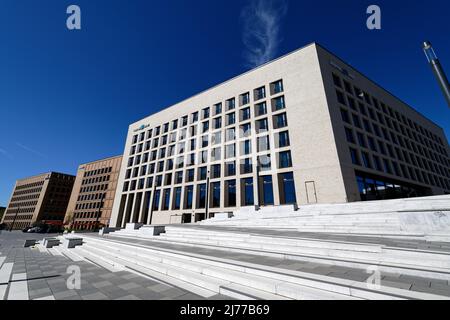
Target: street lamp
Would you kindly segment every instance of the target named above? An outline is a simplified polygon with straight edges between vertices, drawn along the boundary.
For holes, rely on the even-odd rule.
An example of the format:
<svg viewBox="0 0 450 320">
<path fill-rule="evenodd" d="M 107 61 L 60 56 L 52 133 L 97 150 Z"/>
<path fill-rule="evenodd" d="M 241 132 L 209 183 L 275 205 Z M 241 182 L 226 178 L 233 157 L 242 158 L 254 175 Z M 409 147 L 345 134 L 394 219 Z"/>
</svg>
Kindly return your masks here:
<svg viewBox="0 0 450 320">
<path fill-rule="evenodd" d="M 423 49 L 428 61 L 432 68 L 434 74 L 437 80 L 447 102 L 450 108 L 450 86 L 448 80 L 440 62 L 431 44 L 428 40 L 423 43 Z"/>
<path fill-rule="evenodd" d="M 209 199 L 210 177 L 210 170 L 208 170 L 207 175 L 206 192 L 206 205 L 205 203 L 206 209 L 206 213 L 205 218 L 208 219 L 209 209 Z"/>
</svg>

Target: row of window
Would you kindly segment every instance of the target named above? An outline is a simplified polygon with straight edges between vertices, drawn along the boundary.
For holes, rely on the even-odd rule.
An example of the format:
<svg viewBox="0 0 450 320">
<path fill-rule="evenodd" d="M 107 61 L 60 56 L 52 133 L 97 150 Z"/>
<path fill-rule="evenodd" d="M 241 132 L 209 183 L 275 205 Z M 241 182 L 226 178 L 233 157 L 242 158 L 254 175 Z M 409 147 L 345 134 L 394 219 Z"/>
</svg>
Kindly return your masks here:
<svg viewBox="0 0 450 320">
<path fill-rule="evenodd" d="M 174 173 L 171 172 L 167 173 L 171 166 L 164 168 L 164 161 L 156 173 L 161 172 L 165 172 L 165 174 L 156 175 L 156 186 L 179 184 L 183 183 L 183 175 L 185 175 L 184 182 L 187 183 L 195 181 L 202 181 L 207 179 L 208 175 L 208 166 L 197 167 L 197 177 L 195 174 L 195 169 L 189 169 L 185 171 L 181 170 Z M 210 179 L 218 179 L 222 177 L 229 177 L 237 175 L 236 161 L 231 161 L 223 164 L 223 174 L 222 171 L 222 164 L 216 164 L 209 166 Z M 132 191 L 137 189 L 152 188 L 154 176 L 151 176 L 146 178 L 142 178 L 125 182 L 123 186 L 123 192 Z M 126 179 L 136 178 L 138 173 L 142 176 L 151 175 L 155 174 L 155 168 L 154 163 L 150 165 L 135 169 L 133 173 L 127 170 Z M 277 169 L 283 169 L 292 167 L 292 160 L 290 151 L 277 153 Z M 271 155 L 263 155 L 258 157 L 258 168 L 261 172 L 268 171 L 272 169 Z M 255 169 L 251 158 L 245 158 L 240 163 L 239 170 L 240 174 L 251 174 Z"/>
<path fill-rule="evenodd" d="M 178 187 L 156 190 L 152 198 L 152 191 L 148 191 L 144 193 L 130 194 L 126 197 L 122 197 L 122 211 L 118 214 L 128 222 L 131 215 L 131 211 L 134 203 L 134 212 L 141 212 L 141 202 L 144 213 L 144 221 L 147 221 L 148 214 L 151 206 L 154 211 L 205 209 L 207 202 L 207 193 L 209 192 L 209 200 L 208 204 L 209 208 L 220 208 L 222 200 L 225 207 L 236 207 L 237 203 L 238 181 L 240 184 L 241 206 L 248 206 L 255 205 L 255 192 L 254 179 L 250 177 L 237 180 L 233 179 L 224 181 L 224 188 L 222 191 L 220 182 L 211 182 L 209 191 L 208 192 L 206 183 L 196 185 L 196 194 L 194 197 L 194 185 L 189 185 L 184 187 L 184 194 L 182 187 Z M 274 188 L 272 175 L 260 176 L 259 181 L 260 205 L 274 205 L 274 189 L 278 190 L 281 204 L 292 204 L 296 203 L 296 196 L 294 180 L 292 172 L 278 174 L 278 188 Z M 125 207 L 125 200 L 127 203 Z"/>
<path fill-rule="evenodd" d="M 367 92 L 363 91 L 359 88 L 351 84 L 346 80 L 340 78 L 340 77 L 333 73 L 332 75 L 335 86 L 339 88 L 338 95 L 338 99 L 346 106 L 344 95 L 341 90 L 341 89 L 345 91 L 347 95 L 354 97 L 361 102 L 365 102 L 369 106 L 374 106 L 377 110 L 382 111 L 385 115 L 390 117 L 394 122 L 398 121 L 403 123 L 407 128 L 414 129 L 416 133 L 421 134 L 425 137 L 431 139 L 435 142 L 440 144 L 445 149 L 444 143 L 440 137 L 434 134 L 428 130 L 397 111 L 388 106 L 374 97 L 370 96 Z M 420 141 L 420 139 L 413 131 L 413 135 L 416 141 Z"/>
<path fill-rule="evenodd" d="M 108 181 L 110 180 L 110 175 L 106 175 L 102 176 L 98 176 L 94 178 L 83 179 L 82 181 L 82 185 L 98 183 Z"/>
<path fill-rule="evenodd" d="M 210 132 L 209 122 L 202 123 L 201 137 L 197 137 L 197 126 L 190 127 L 188 138 L 187 130 L 184 129 L 179 132 L 179 138 L 177 141 L 177 132 L 172 132 L 169 137 L 166 135 L 147 142 L 132 146 L 130 150 L 130 155 L 133 155 L 148 151 L 160 147 L 164 147 L 160 149 L 159 153 L 165 155 L 166 150 L 165 146 L 168 144 L 173 144 L 168 147 L 168 153 L 172 155 L 175 151 L 179 154 L 184 152 L 187 143 L 192 151 L 197 148 L 197 143 L 201 143 L 202 148 L 207 147 L 209 143 L 217 144 L 222 142 L 222 134 L 224 134 L 226 142 L 237 140 L 237 138 L 243 138 L 248 137 L 254 134 L 261 134 L 269 132 L 269 118 L 255 119 L 253 128 L 251 122 L 241 124 L 236 130 L 236 127 L 231 127 L 224 130 L 224 132 L 220 131 L 216 132 Z M 272 115 L 272 129 L 280 129 L 288 126 L 286 113 Z M 218 122 L 218 126 L 214 125 L 214 129 L 221 129 L 221 122 Z M 156 153 L 156 150 L 151 151 Z"/>
<path fill-rule="evenodd" d="M 181 121 L 178 119 L 173 120 L 155 128 L 148 130 L 146 135 L 143 131 L 140 135 L 137 134 L 133 136 L 132 144 L 134 144 L 145 139 L 158 136 L 162 133 L 163 134 L 167 133 L 172 130 L 177 130 L 179 127 L 179 123 L 181 123 L 180 127 L 184 127 L 188 125 L 188 115 L 181 117 Z M 269 84 L 271 95 L 275 95 L 284 92 L 282 79 Z M 263 86 L 254 90 L 254 98 L 255 102 L 260 100 L 266 98 L 266 91 L 265 86 Z M 250 104 L 250 91 L 239 95 L 239 106 L 241 107 Z M 225 107 L 226 111 L 234 110 L 236 106 L 236 98 L 231 98 L 225 101 Z M 206 106 L 201 112 L 202 120 L 210 118 L 211 114 L 211 108 Z M 222 113 L 222 103 L 216 103 L 213 108 L 213 116 L 217 115 Z M 190 114 L 191 124 L 199 121 L 199 111 Z"/>
<path fill-rule="evenodd" d="M 111 173 L 112 171 L 112 167 L 106 167 L 104 168 L 87 171 L 85 171 L 83 177 L 88 177 L 97 175 L 102 174 Z"/>
<path fill-rule="evenodd" d="M 426 184 L 438 186 L 443 189 L 450 190 L 450 181 L 440 176 L 434 175 L 421 170 L 392 161 L 386 158 L 382 158 L 364 151 L 361 151 L 361 156 L 357 149 L 350 147 L 350 154 L 353 164 L 359 166 L 363 166 L 368 169 L 374 169 L 385 173 L 394 175 L 421 182 Z"/>
<path fill-rule="evenodd" d="M 351 112 L 341 107 L 341 116 L 343 121 L 349 124 L 352 124 L 356 127 L 364 130 L 369 133 L 374 134 L 385 139 L 419 154 L 424 155 L 431 158 L 435 161 L 448 166 L 449 161 L 447 157 L 447 153 L 445 150 L 441 150 L 439 153 L 432 150 L 431 148 L 423 146 L 407 138 L 406 135 L 397 134 L 396 135 L 394 131 L 390 130 L 383 126 L 380 126 L 374 122 L 370 121 L 369 118 L 363 117 L 361 122 L 361 117 L 356 113 Z M 439 147 L 438 149 L 444 149 Z"/>
<path fill-rule="evenodd" d="M 358 144 L 362 148 L 369 149 L 373 152 L 379 153 L 385 156 L 388 156 L 395 160 L 404 162 L 411 165 L 439 174 L 445 177 L 450 177 L 450 173 L 445 168 L 430 160 L 416 155 L 398 147 L 394 147 L 390 144 L 376 139 L 370 135 L 366 135 L 362 132 L 356 130 L 356 140 L 353 128 L 345 127 L 346 138 L 349 143 Z"/>
<path fill-rule="evenodd" d="M 94 185 L 83 187 L 80 188 L 80 193 L 86 193 L 99 191 L 103 191 L 108 189 L 108 184 L 97 184 L 99 185 Z"/>
<path fill-rule="evenodd" d="M 16 191 L 24 189 L 34 188 L 42 186 L 44 183 L 44 181 L 38 181 L 40 182 L 31 183 L 18 186 L 15 189 Z"/>
</svg>

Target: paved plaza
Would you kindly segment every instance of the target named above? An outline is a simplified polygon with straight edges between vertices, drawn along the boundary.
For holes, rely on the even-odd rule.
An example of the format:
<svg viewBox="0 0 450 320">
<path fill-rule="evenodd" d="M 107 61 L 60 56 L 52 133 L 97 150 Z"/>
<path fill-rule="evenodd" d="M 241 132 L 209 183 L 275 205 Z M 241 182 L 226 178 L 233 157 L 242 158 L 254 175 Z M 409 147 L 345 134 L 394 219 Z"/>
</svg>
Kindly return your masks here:
<svg viewBox="0 0 450 320">
<path fill-rule="evenodd" d="M 16 231 L 10 232 L 2 231 L 0 235 L 0 258 L 3 266 L 13 262 L 12 275 L 8 283 L 0 283 L 0 295 L 3 299 L 36 300 L 169 300 L 173 299 L 190 300 L 199 300 L 204 298 L 174 286 L 127 271 L 111 272 L 98 265 L 85 261 L 75 262 L 63 256 L 54 255 L 50 252 L 42 252 L 36 248 L 23 248 L 25 239 L 34 239 L 39 240 L 43 238 L 56 235 L 28 234 Z M 70 266 L 79 266 L 81 273 L 81 289 L 68 290 L 67 281 L 71 274 L 66 272 Z M 228 299 L 228 297 L 218 295 L 209 299 Z"/>
</svg>

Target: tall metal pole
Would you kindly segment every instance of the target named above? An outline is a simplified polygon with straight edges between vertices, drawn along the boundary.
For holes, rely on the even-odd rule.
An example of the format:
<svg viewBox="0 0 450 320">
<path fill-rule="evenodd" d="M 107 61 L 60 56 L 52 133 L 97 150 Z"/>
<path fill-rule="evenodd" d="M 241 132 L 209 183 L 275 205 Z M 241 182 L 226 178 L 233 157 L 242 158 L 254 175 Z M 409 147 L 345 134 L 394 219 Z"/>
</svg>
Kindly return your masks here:
<svg viewBox="0 0 450 320">
<path fill-rule="evenodd" d="M 257 196 L 257 205 L 256 209 L 259 210 L 261 206 L 261 198 L 260 181 L 260 167 L 259 162 L 256 166 L 256 172 Z"/>
<path fill-rule="evenodd" d="M 15 217 L 14 218 L 9 231 L 12 232 L 15 222 L 20 210 L 20 205 L 19 205 L 17 210 L 16 213 Z"/>
<path fill-rule="evenodd" d="M 206 210 L 205 219 L 208 219 L 209 207 L 209 199 L 210 177 L 210 172 L 208 169 L 207 175 L 206 192 L 206 202 L 205 207 L 206 205 Z"/>
<path fill-rule="evenodd" d="M 432 68 L 434 74 L 442 91 L 447 102 L 450 108 L 450 85 L 440 62 L 430 42 L 426 40 L 423 44 L 423 49 L 426 56 Z"/>
<path fill-rule="evenodd" d="M 105 197 L 105 193 L 103 193 L 100 200 L 101 200 L 99 206 L 97 214 L 95 226 L 94 230 L 97 230 L 99 225 L 99 220 L 100 218 L 102 205 Z"/>
</svg>

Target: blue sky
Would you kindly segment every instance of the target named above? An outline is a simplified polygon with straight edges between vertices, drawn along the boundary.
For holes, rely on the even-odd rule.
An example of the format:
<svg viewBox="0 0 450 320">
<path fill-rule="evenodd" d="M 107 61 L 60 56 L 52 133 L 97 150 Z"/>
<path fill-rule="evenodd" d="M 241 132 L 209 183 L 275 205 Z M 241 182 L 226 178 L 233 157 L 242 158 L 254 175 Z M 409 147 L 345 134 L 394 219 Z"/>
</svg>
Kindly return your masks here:
<svg viewBox="0 0 450 320">
<path fill-rule="evenodd" d="M 245 71 L 259 61 L 284 54 L 313 41 L 317 41 L 437 123 L 450 135 L 450 110 L 446 105 L 420 47 L 422 40 L 431 40 L 446 70 L 450 75 L 450 49 L 448 16 L 450 12 L 450 2 L 444 1 L 410 1 L 376 1 L 382 11 L 382 31 L 369 31 L 366 27 L 366 9 L 372 1 L 305 1 L 297 0 L 253 3 L 255 10 L 250 10 L 253 1 L 235 0 L 168 0 L 162 1 L 126 0 L 2 0 L 0 6 L 0 205 L 6 205 L 16 179 L 48 171 L 57 171 L 75 174 L 78 164 L 122 153 L 129 124 L 207 88 Z M 71 4 L 79 5 L 82 13 L 82 31 L 69 31 L 66 27 L 66 8 Z M 247 35 L 254 30 L 264 31 L 264 41 L 269 41 L 269 51 L 256 55 L 249 54 L 259 47 L 254 38 Z"/>
</svg>

